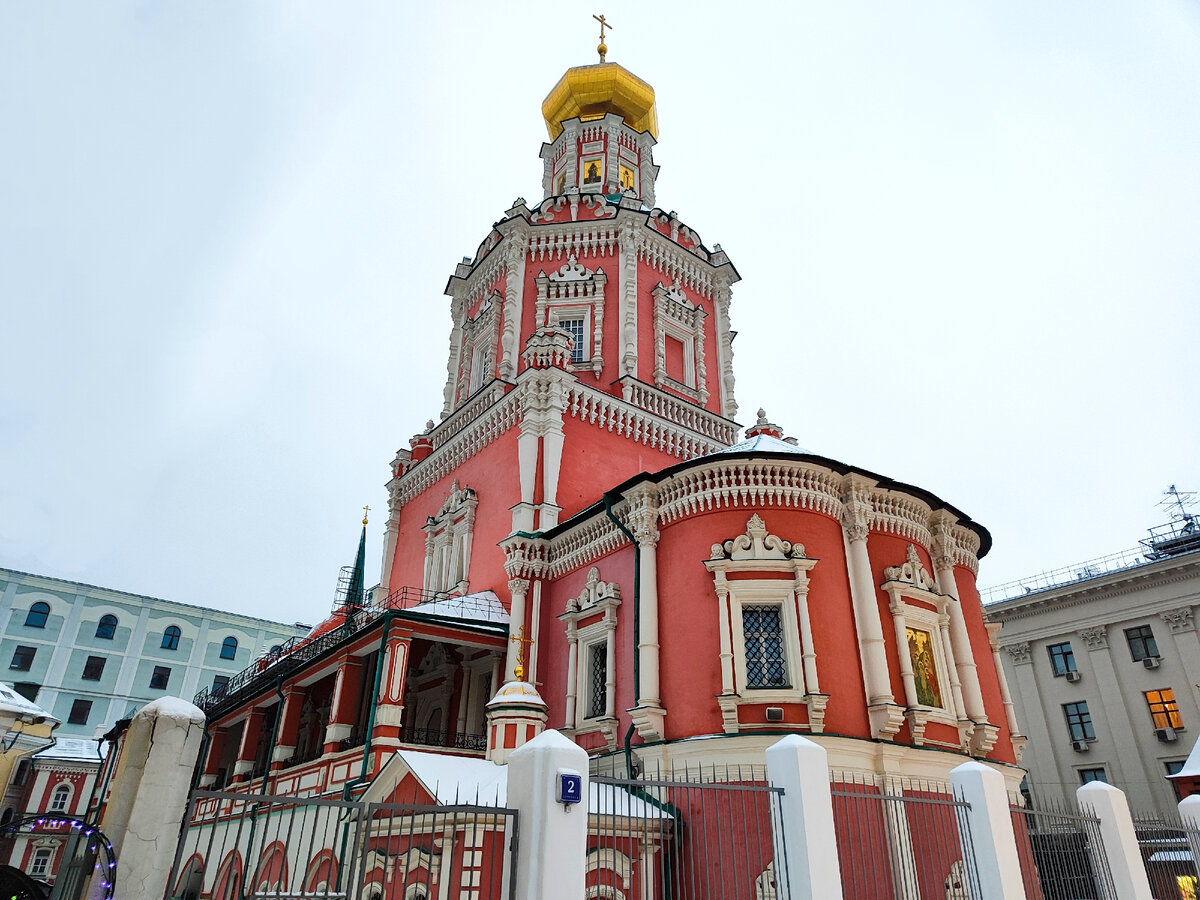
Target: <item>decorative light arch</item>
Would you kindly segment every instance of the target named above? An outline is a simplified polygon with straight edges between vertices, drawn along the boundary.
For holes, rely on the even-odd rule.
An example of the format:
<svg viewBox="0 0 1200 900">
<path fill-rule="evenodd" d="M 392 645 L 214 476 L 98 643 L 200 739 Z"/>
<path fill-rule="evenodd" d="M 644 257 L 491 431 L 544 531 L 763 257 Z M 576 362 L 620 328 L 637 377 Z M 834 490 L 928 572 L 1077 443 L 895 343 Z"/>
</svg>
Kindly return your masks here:
<svg viewBox="0 0 1200 900">
<path fill-rule="evenodd" d="M 96 854 L 95 872 L 99 877 L 103 900 L 113 900 L 117 865 L 115 851 L 110 841 L 96 825 L 74 817 L 39 814 L 27 816 L 15 820 L 0 830 L 0 836 L 14 836 L 20 834 L 41 834 L 67 827 L 78 833 L 86 842 L 87 850 Z"/>
</svg>

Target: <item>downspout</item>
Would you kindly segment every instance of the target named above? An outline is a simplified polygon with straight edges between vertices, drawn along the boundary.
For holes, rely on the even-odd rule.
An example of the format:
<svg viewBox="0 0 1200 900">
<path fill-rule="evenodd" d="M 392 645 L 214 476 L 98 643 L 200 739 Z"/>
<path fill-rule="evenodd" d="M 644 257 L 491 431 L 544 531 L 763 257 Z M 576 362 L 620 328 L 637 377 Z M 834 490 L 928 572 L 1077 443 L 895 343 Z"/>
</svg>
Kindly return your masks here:
<svg viewBox="0 0 1200 900">
<path fill-rule="evenodd" d="M 634 700 L 636 705 L 640 696 L 640 654 L 639 650 L 640 638 L 640 550 L 633 534 L 615 515 L 612 510 L 612 501 L 607 493 L 604 497 L 605 514 L 630 541 L 634 549 L 633 629 L 633 664 Z M 635 727 L 632 719 L 624 739 L 624 750 L 628 777 L 633 778 L 631 742 Z"/>
<path fill-rule="evenodd" d="M 343 790 L 342 799 L 348 802 L 352 790 L 366 781 L 370 757 L 370 748 L 379 691 L 382 683 L 384 656 L 391 625 L 396 615 L 396 611 L 390 611 L 383 614 L 383 628 L 380 647 L 376 665 L 376 670 L 368 712 L 368 718 L 363 749 L 363 761 L 359 776 L 345 783 Z M 345 855 L 350 823 L 348 819 L 343 830 L 336 884 L 339 891 L 346 866 Z"/>
</svg>

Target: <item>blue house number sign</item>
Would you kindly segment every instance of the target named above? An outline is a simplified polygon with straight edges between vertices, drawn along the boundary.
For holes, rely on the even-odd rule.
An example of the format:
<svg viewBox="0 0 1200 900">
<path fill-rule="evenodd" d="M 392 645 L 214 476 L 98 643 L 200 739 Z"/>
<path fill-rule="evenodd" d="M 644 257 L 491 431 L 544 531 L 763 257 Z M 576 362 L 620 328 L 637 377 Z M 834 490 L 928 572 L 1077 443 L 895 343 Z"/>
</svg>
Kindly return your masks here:
<svg viewBox="0 0 1200 900">
<path fill-rule="evenodd" d="M 582 775 L 568 770 L 558 770 L 557 775 L 557 801 L 566 805 L 576 804 L 582 801 Z"/>
</svg>

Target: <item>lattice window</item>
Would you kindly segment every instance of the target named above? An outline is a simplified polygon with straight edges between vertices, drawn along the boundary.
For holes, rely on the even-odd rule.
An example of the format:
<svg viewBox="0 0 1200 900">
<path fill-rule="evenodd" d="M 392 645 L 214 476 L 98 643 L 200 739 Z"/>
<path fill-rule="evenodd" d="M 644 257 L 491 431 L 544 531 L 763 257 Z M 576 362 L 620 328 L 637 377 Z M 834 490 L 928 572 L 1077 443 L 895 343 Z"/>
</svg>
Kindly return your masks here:
<svg viewBox="0 0 1200 900">
<path fill-rule="evenodd" d="M 570 334 L 572 338 L 571 357 L 572 364 L 579 364 L 585 361 L 585 339 L 584 334 L 585 322 L 584 318 L 559 319 L 558 327 Z"/>
<path fill-rule="evenodd" d="M 764 605 L 743 605 L 742 611 L 747 677 L 747 687 L 788 687 L 781 610 L 777 604 Z"/>
<path fill-rule="evenodd" d="M 588 717 L 595 718 L 604 716 L 606 711 L 607 687 L 607 642 L 591 644 L 589 650 L 589 694 Z"/>
</svg>

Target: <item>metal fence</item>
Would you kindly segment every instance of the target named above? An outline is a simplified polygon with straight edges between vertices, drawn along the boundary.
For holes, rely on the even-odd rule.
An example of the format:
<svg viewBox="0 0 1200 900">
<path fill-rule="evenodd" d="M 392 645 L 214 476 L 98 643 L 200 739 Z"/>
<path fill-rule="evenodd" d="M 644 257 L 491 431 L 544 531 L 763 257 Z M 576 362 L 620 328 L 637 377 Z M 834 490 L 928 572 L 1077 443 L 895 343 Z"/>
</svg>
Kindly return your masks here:
<svg viewBox="0 0 1200 900">
<path fill-rule="evenodd" d="M 774 836 L 781 823 L 783 789 L 767 784 L 764 767 L 681 768 L 640 773 L 636 776 L 592 775 L 587 861 L 589 896 L 618 897 L 687 898 L 691 900 L 787 900 L 786 859 L 781 846 L 777 854 Z"/>
<path fill-rule="evenodd" d="M 967 814 L 971 805 L 945 783 L 837 772 L 830 774 L 833 810 L 844 896 L 856 900 L 889 900 L 893 898 L 949 898 L 953 900 L 970 900 L 981 895 Z"/>
<path fill-rule="evenodd" d="M 1135 831 L 1154 897 L 1160 900 L 1194 900 L 1199 895 L 1197 861 L 1200 857 L 1200 830 L 1191 824 L 1182 822 L 1178 815 L 1166 819 L 1157 815 L 1134 812 L 1133 816 Z"/>
<path fill-rule="evenodd" d="M 1113 900 L 1117 898 L 1102 839 L 1099 819 L 1088 809 L 1072 809 L 1041 801 L 1035 806 L 1026 806 L 1014 798 L 1011 811 L 1023 882 L 1028 900 Z"/>
<path fill-rule="evenodd" d="M 461 803 L 437 805 L 386 804 L 319 798 L 194 791 L 165 895 L 168 900 L 245 900 L 251 898 L 326 900 L 427 900 L 468 890 L 473 900 L 511 900 L 517 837 L 517 812 L 503 807 Z"/>
</svg>

